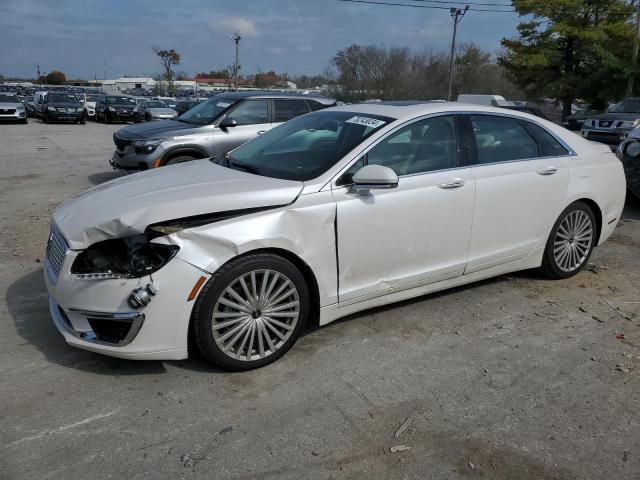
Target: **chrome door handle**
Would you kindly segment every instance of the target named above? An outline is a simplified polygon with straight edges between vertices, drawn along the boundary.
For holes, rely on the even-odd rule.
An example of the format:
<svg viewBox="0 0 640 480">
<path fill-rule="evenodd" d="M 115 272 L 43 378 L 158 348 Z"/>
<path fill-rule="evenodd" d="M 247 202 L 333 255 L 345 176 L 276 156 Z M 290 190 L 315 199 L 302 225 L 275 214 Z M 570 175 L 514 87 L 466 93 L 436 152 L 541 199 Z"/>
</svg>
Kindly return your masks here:
<svg viewBox="0 0 640 480">
<path fill-rule="evenodd" d="M 265 133 L 266 133 L 267 130 L 262 130 L 260 131 L 259 132 L 258 130 L 257 135 L 261 135 Z"/>
<path fill-rule="evenodd" d="M 462 179 L 457 178 L 457 179 L 450 180 L 450 181 L 438 184 L 437 186 L 442 189 L 453 189 L 462 187 L 465 183 Z"/>
<path fill-rule="evenodd" d="M 557 173 L 558 169 L 555 167 L 548 167 L 541 170 L 538 170 L 537 173 L 544 176 L 552 175 L 556 173 Z"/>
</svg>

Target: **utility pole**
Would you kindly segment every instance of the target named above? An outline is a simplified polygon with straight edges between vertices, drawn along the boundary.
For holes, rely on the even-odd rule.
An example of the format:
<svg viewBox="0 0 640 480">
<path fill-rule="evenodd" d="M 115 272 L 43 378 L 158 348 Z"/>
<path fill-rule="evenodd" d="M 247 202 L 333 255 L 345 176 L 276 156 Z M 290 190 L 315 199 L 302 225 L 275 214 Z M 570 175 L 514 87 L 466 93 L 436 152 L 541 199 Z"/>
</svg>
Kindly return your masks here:
<svg viewBox="0 0 640 480">
<path fill-rule="evenodd" d="M 235 90 L 238 91 L 239 81 L 239 43 L 242 38 L 237 31 L 230 37 L 235 43 L 235 64 L 234 68 L 235 80 Z"/>
<path fill-rule="evenodd" d="M 107 78 L 107 74 L 106 59 L 103 59 L 103 64 L 104 76 L 104 80 L 108 79 Z"/>
<path fill-rule="evenodd" d="M 637 11 L 636 12 L 635 33 L 633 46 L 632 53 L 632 61 L 631 59 L 632 73 L 629 75 L 626 93 L 626 97 L 631 97 L 633 94 L 635 78 L 635 70 L 637 67 L 638 55 L 640 43 L 640 1 L 637 1 L 636 4 Z"/>
<path fill-rule="evenodd" d="M 469 4 L 464 9 L 464 10 L 456 8 L 451 8 L 450 11 L 451 16 L 454 22 L 454 26 L 453 33 L 451 49 L 449 71 L 448 101 L 451 101 L 452 94 L 453 74 L 453 70 L 455 50 L 457 30 L 457 26 L 469 9 Z"/>
<path fill-rule="evenodd" d="M 39 81 L 41 75 L 40 74 L 40 67 L 39 65 L 35 65 L 35 66 L 37 70 L 37 76 L 36 81 Z"/>
</svg>

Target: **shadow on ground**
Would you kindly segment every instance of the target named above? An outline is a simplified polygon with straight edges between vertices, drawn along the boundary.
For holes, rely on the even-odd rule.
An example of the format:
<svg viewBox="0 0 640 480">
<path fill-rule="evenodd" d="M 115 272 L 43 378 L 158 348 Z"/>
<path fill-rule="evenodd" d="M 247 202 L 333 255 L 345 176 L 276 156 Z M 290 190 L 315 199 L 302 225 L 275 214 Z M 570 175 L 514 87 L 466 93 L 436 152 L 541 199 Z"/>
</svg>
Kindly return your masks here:
<svg viewBox="0 0 640 480">
<path fill-rule="evenodd" d="M 87 177 L 91 184 L 96 185 L 112 180 L 122 177 L 124 174 L 120 172 L 116 171 L 109 171 L 107 172 L 102 172 L 90 175 Z"/>
</svg>

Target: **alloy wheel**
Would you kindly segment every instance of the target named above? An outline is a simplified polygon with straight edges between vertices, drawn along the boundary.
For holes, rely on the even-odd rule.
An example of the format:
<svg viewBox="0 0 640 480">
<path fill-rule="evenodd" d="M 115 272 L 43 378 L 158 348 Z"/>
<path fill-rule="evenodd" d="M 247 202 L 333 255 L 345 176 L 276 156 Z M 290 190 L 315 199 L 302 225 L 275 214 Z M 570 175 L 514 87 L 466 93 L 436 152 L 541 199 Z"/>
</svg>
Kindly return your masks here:
<svg viewBox="0 0 640 480">
<path fill-rule="evenodd" d="M 572 272 L 578 269 L 584 263 L 590 252 L 593 241 L 594 233 L 593 223 L 591 218 L 588 213 L 583 210 L 574 210 L 567 214 L 558 227 L 553 243 L 555 264 L 564 272 Z"/>
<path fill-rule="evenodd" d="M 293 282 L 283 273 L 267 269 L 260 269 L 245 273 L 233 280 L 222 292 L 218 298 L 214 307 L 211 322 L 211 327 L 214 340 L 222 352 L 229 357 L 241 361 L 260 360 L 273 354 L 286 343 L 294 331 L 300 316 L 300 300 L 298 291 Z"/>
</svg>

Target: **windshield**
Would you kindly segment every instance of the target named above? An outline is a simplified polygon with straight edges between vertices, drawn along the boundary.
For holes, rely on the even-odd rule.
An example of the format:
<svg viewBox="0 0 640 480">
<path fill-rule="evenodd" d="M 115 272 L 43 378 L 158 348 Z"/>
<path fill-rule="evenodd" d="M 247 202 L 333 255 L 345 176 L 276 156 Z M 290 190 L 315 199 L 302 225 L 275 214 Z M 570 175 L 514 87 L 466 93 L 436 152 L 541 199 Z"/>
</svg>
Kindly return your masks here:
<svg viewBox="0 0 640 480">
<path fill-rule="evenodd" d="M 617 104 L 608 111 L 611 113 L 640 113 L 640 99 L 625 99 Z"/>
<path fill-rule="evenodd" d="M 63 94 L 55 93 L 53 94 L 49 94 L 48 93 L 47 98 L 49 102 L 57 102 L 74 103 L 78 103 L 78 102 L 77 98 L 73 95 L 69 94 Z"/>
<path fill-rule="evenodd" d="M 18 103 L 19 101 L 18 97 L 13 95 L 0 94 L 0 102 Z"/>
<path fill-rule="evenodd" d="M 86 99 L 87 99 L 88 102 L 96 102 L 99 100 L 100 96 L 98 95 L 87 95 Z"/>
<path fill-rule="evenodd" d="M 260 175 L 282 179 L 302 181 L 313 179 L 324 173 L 345 155 L 375 132 L 395 120 L 388 117 L 350 112 L 340 112 L 320 111 L 296 118 L 235 149 L 225 158 L 218 161 L 222 165 Z"/>
<path fill-rule="evenodd" d="M 211 99 L 198 105 L 179 116 L 177 120 L 183 122 L 192 124 L 203 125 L 211 123 L 215 119 L 223 112 L 239 100 L 234 99 Z"/>
<path fill-rule="evenodd" d="M 160 101 L 147 101 L 146 104 L 146 108 L 166 108 L 167 106 L 166 104 Z"/>
<path fill-rule="evenodd" d="M 124 105 L 137 105 L 134 99 L 127 97 L 112 96 L 108 96 L 107 98 L 106 96 L 106 103 L 111 105 L 115 104 Z"/>
</svg>

